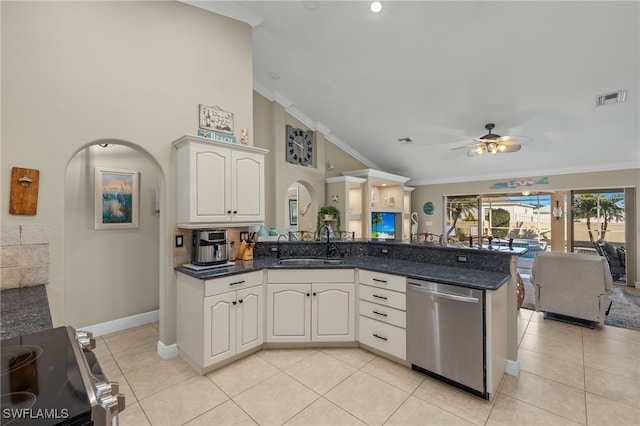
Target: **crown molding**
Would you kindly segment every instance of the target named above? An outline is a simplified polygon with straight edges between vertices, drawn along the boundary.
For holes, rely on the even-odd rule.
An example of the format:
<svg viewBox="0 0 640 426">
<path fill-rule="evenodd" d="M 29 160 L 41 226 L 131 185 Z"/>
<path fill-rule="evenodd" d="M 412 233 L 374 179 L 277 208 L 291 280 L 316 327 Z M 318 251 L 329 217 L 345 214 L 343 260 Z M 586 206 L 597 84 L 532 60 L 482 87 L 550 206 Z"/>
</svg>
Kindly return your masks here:
<svg viewBox="0 0 640 426">
<path fill-rule="evenodd" d="M 246 23 L 254 28 L 265 22 L 263 18 L 252 10 L 236 2 L 226 1 L 214 1 L 192 0 L 178 0 L 179 2 L 220 15 L 242 22 Z"/>
</svg>

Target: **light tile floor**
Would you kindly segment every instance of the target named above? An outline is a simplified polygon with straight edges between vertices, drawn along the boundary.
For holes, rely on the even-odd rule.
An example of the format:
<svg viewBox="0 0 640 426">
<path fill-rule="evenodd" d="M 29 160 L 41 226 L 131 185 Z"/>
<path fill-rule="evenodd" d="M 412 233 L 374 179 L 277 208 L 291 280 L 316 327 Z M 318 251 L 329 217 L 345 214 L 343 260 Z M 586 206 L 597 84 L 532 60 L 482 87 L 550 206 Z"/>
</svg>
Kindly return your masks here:
<svg viewBox="0 0 640 426">
<path fill-rule="evenodd" d="M 164 361 L 156 354 L 157 324 L 149 324 L 98 338 L 96 352 L 108 378 L 119 382 L 127 400 L 127 407 L 120 417 L 120 425 L 322 425 L 590 425 L 640 425 L 640 332 L 607 326 L 590 329 L 542 319 L 543 314 L 521 309 L 518 320 L 519 356 L 521 371 L 519 377 L 505 376 L 498 393 L 492 402 L 482 400 L 361 349 L 291 349 L 263 350 L 206 375 L 198 376 L 180 357 Z"/>
</svg>

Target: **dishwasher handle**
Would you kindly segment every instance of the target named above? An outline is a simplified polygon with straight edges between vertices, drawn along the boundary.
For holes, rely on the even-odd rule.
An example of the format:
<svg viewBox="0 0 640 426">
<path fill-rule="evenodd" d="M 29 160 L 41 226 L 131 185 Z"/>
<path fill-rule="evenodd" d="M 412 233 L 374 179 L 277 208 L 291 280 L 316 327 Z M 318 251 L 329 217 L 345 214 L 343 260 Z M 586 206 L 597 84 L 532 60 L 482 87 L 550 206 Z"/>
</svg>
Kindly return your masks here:
<svg viewBox="0 0 640 426">
<path fill-rule="evenodd" d="M 481 299 L 474 297 L 457 295 L 448 293 L 443 293 L 427 289 L 419 285 L 409 283 L 408 286 L 417 291 L 430 294 L 435 296 L 444 298 L 456 301 L 468 303 L 479 303 Z"/>
</svg>

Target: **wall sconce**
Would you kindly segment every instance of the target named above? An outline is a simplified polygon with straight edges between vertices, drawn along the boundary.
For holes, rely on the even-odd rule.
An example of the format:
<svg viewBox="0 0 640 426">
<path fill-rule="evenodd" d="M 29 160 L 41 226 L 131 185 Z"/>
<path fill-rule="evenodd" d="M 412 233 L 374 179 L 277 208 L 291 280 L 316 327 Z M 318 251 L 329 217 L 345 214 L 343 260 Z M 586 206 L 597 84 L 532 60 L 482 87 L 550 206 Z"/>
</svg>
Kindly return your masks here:
<svg viewBox="0 0 640 426">
<path fill-rule="evenodd" d="M 561 207 L 559 206 L 559 202 L 560 201 L 556 200 L 556 205 L 557 206 L 553 207 L 552 213 L 554 217 L 558 220 L 560 220 L 561 219 L 563 215 L 563 211 Z"/>
</svg>

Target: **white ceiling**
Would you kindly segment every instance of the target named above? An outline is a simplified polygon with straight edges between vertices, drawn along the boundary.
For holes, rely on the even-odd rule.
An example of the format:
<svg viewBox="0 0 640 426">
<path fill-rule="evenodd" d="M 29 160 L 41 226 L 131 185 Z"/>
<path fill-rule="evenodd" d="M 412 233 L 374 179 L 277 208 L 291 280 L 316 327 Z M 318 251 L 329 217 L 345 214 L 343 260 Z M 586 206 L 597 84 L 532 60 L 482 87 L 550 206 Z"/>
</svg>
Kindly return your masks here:
<svg viewBox="0 0 640 426">
<path fill-rule="evenodd" d="M 381 13 L 372 14 L 366 1 L 183 1 L 253 25 L 253 55 L 254 89 L 285 106 L 288 112 L 373 168 L 411 178 L 410 184 L 455 182 L 500 178 L 512 178 L 640 167 L 640 24 L 639 1 L 568 1 L 562 2 L 540 1 L 384 1 Z M 531 136 L 535 141 L 514 153 L 467 158 L 465 150 L 450 150 L 486 133 L 484 124 L 496 122 L 495 134 Z M 628 91 L 626 102 L 595 108 L 596 96 L 624 89 Z M 413 144 L 401 145 L 398 138 L 411 137 Z"/>
</svg>

